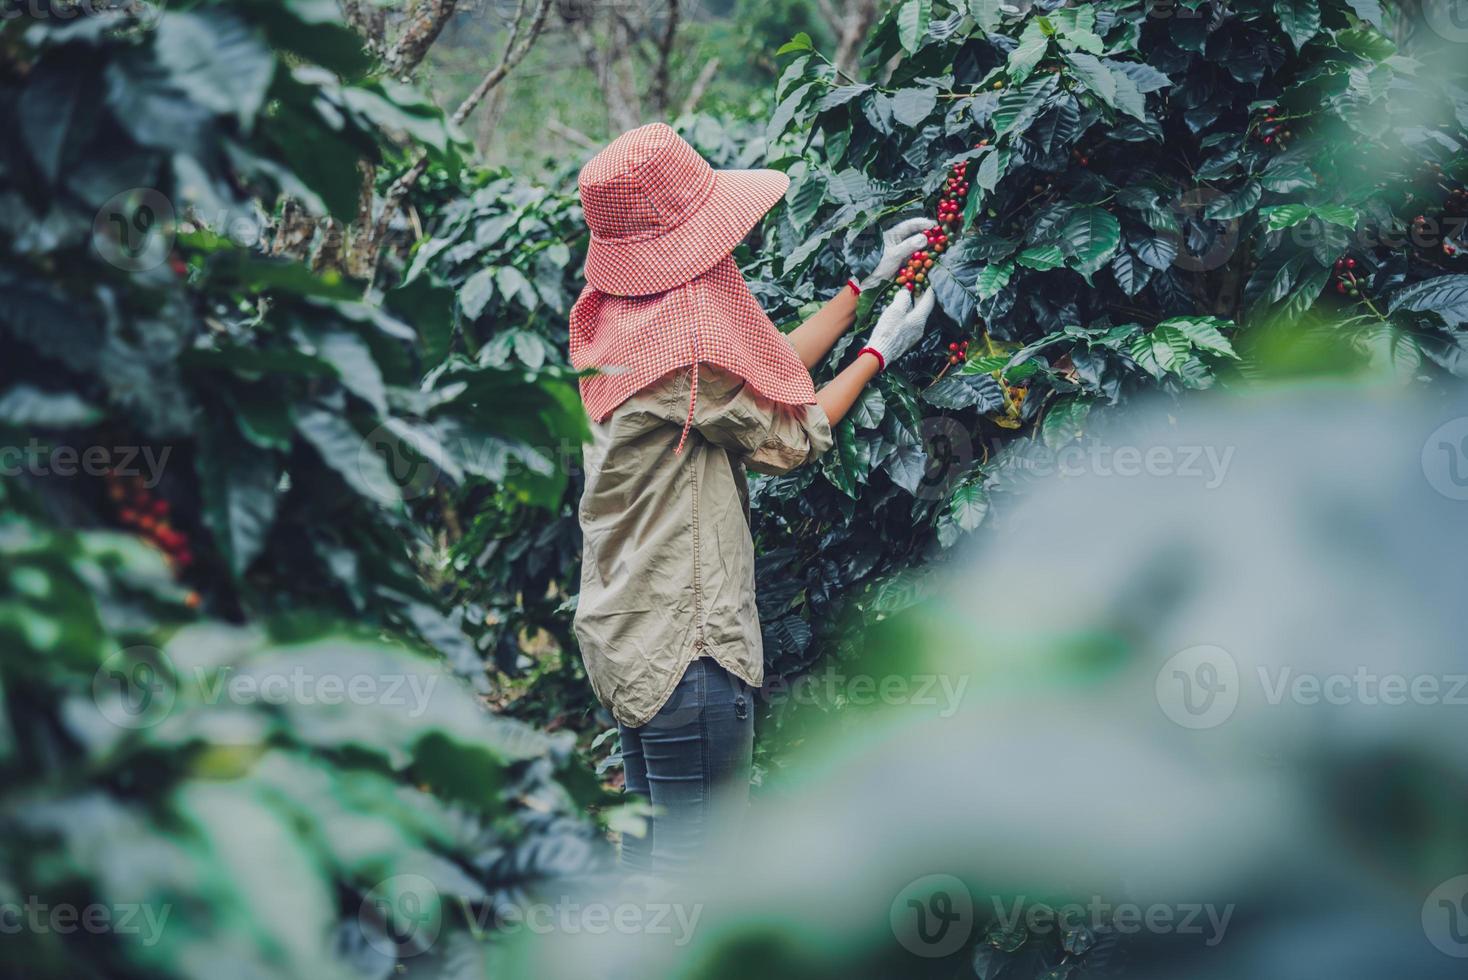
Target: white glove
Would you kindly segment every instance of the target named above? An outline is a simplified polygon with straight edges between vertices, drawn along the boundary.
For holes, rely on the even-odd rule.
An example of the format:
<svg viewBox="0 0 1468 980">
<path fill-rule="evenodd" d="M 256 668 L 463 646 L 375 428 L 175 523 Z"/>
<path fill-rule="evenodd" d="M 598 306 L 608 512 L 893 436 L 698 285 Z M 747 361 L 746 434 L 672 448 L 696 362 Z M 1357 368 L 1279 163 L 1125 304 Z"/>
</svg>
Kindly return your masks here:
<svg viewBox="0 0 1468 980">
<path fill-rule="evenodd" d="M 930 218 L 920 217 L 906 220 L 883 232 L 884 249 L 876 266 L 866 278 L 856 284 L 861 291 L 871 288 L 893 278 L 913 253 L 927 247 L 928 240 L 924 232 L 936 226 L 937 222 Z"/>
<path fill-rule="evenodd" d="M 905 289 L 899 289 L 895 297 L 880 316 L 867 346 L 878 353 L 884 367 L 913 347 L 923 335 L 926 323 L 934 307 L 935 294 L 932 289 L 925 290 L 920 299 L 914 305 L 911 293 Z"/>
</svg>

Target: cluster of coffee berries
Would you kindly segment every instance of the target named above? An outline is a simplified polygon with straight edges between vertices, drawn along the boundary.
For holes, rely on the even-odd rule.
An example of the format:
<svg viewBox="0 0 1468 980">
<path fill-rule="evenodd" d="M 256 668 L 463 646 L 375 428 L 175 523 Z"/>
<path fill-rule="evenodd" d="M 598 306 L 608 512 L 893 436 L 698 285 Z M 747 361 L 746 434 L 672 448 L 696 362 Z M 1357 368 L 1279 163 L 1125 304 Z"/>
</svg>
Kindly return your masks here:
<svg viewBox="0 0 1468 980">
<path fill-rule="evenodd" d="M 1072 151 L 1072 158 L 1080 167 L 1087 167 L 1089 163 L 1089 156 L 1078 147 Z"/>
<path fill-rule="evenodd" d="M 955 232 L 961 227 L 963 206 L 970 187 L 966 177 L 968 161 L 961 161 L 953 166 L 946 180 L 938 205 L 938 219 L 940 226 L 946 225 Z"/>
<path fill-rule="evenodd" d="M 905 288 L 910 292 L 915 292 L 924 286 L 935 262 L 936 252 L 925 249 L 913 252 L 907 263 L 899 272 L 895 280 L 899 287 Z M 933 237 L 929 237 L 930 244 L 936 250 Z"/>
<path fill-rule="evenodd" d="M 106 473 L 107 494 L 117 507 L 120 522 L 148 539 L 169 556 L 176 568 L 182 569 L 192 565 L 194 558 L 187 535 L 173 527 L 169 522 L 171 506 L 168 500 L 153 495 L 140 475 L 124 476 L 113 469 Z"/>
<path fill-rule="evenodd" d="M 1265 112 L 1265 117 L 1256 134 L 1265 145 L 1274 145 L 1284 147 L 1287 141 L 1293 137 L 1293 130 L 1286 128 L 1284 123 L 1278 120 L 1278 106 L 1268 106 Z"/>
<path fill-rule="evenodd" d="M 950 365 L 957 365 L 963 363 L 967 357 L 968 340 L 964 340 L 960 342 L 950 342 L 948 346 L 948 361 Z"/>
<path fill-rule="evenodd" d="M 1339 258 L 1334 265 L 1334 282 L 1337 293 L 1354 297 L 1360 295 L 1360 291 L 1364 281 L 1356 275 L 1357 260 L 1353 258 Z"/>
</svg>

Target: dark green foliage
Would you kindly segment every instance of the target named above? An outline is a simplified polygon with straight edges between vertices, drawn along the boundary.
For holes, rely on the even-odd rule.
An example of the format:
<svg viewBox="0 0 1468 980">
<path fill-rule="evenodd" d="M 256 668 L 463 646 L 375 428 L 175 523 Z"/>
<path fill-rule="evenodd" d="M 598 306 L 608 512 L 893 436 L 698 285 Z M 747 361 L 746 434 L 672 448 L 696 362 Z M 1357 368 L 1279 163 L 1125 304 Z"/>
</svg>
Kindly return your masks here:
<svg viewBox="0 0 1468 980">
<path fill-rule="evenodd" d="M 0 514 L 0 890 L 5 900 L 170 910 L 162 941 L 146 945 L 114 930 L 82 941 L 44 929 L 6 937 L 5 968 L 36 976 L 198 976 L 210 969 L 262 977 L 388 976 L 418 921 L 392 921 L 411 907 L 440 923 L 445 937 L 417 962 L 484 960 L 488 948 L 466 942 L 472 929 L 495 927 L 493 909 L 542 879 L 583 871 L 594 862 L 595 833 L 578 815 L 597 793 L 570 755 L 570 742 L 494 716 L 444 662 L 484 685 L 483 665 L 433 580 L 436 501 L 447 492 L 493 485 L 526 504 L 559 502 L 568 476 L 546 446 L 580 441 L 585 425 L 569 381 L 452 357 L 430 293 L 408 288 L 384 306 L 363 301 L 363 286 L 268 254 L 268 209 L 283 195 L 315 217 L 356 215 L 360 162 L 393 158 L 405 133 L 452 173 L 460 147 L 440 112 L 416 91 L 365 75 L 372 64 L 330 4 L 284 1 L 196 5 L 142 22 L 128 12 L 6 18 L 0 29 L 0 257 Z M 304 676 L 304 697 L 222 696 L 236 680 Z"/>
</svg>

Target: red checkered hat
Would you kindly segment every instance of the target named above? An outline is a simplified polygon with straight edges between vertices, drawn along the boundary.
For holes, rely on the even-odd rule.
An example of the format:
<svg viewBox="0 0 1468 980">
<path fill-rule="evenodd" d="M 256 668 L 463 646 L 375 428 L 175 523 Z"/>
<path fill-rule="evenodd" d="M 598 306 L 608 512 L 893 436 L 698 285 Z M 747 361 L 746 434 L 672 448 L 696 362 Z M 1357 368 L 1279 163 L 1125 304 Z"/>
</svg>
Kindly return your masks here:
<svg viewBox="0 0 1468 980">
<path fill-rule="evenodd" d="M 769 320 L 750 291 L 731 256 L 725 255 L 709 271 L 678 287 L 652 296 L 621 297 L 605 293 L 588 284 L 570 313 L 570 353 L 573 366 L 580 370 L 595 368 L 601 372 L 581 379 L 581 394 L 589 415 L 600 423 L 629 397 L 679 367 L 694 368 L 688 418 L 676 450 L 681 450 L 691 424 L 697 396 L 697 364 L 713 364 L 746 380 L 756 392 L 775 402 L 795 406 L 816 401 L 811 376 L 789 342 Z"/>
<path fill-rule="evenodd" d="M 717 171 L 667 125 L 655 123 L 625 132 L 590 160 L 580 171 L 578 182 L 584 214 L 592 235 L 585 264 L 586 281 L 601 292 L 619 296 L 644 296 L 668 290 L 703 274 L 731 252 L 767 211 L 783 197 L 790 181 L 784 173 L 771 170 Z"/>
</svg>

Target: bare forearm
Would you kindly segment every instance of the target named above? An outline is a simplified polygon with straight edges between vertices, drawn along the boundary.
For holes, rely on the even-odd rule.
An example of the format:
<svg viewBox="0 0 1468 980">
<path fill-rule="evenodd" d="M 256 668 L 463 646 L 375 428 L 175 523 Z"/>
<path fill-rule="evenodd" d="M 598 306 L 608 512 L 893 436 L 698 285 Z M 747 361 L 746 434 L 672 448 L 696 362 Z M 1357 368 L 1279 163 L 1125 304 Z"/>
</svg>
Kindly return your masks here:
<svg viewBox="0 0 1468 980">
<path fill-rule="evenodd" d="M 788 339 L 807 368 L 813 368 L 823 359 L 838 339 L 851 327 L 855 317 L 857 298 L 853 290 L 844 286 L 835 297 L 788 335 Z"/>
<path fill-rule="evenodd" d="M 816 400 L 833 427 L 839 423 L 851 408 L 865 387 L 878 372 L 880 365 L 878 358 L 870 353 L 863 353 L 817 393 Z"/>
</svg>

